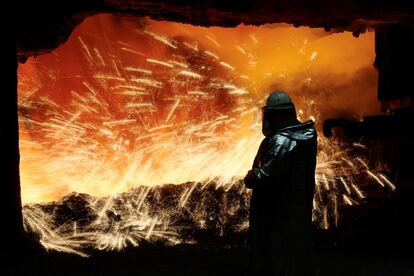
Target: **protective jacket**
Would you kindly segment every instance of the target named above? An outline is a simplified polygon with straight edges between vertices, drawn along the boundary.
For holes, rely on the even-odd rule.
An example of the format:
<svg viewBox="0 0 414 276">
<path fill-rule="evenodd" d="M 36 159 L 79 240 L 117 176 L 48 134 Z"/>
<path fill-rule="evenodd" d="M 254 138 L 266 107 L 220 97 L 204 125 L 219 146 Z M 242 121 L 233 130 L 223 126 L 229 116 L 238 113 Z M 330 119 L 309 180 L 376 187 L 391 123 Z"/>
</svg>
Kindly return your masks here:
<svg viewBox="0 0 414 276">
<path fill-rule="evenodd" d="M 312 275 L 311 244 L 311 232 L 313 197 L 315 184 L 315 175 L 317 144 L 317 135 L 312 121 L 300 123 L 283 128 L 270 135 L 263 140 L 256 155 L 252 168 L 247 174 L 244 180 L 247 188 L 253 189 L 250 204 L 250 224 L 249 243 L 251 263 L 254 269 L 272 271 L 276 275 Z"/>
</svg>

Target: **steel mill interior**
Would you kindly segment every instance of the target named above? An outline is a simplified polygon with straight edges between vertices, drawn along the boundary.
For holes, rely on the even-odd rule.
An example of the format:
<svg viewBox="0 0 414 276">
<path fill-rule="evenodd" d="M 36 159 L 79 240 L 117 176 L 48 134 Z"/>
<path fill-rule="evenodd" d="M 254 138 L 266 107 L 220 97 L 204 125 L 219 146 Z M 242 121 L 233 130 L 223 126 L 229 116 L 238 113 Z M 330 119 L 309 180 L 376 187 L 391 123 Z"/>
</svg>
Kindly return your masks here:
<svg viewBox="0 0 414 276">
<path fill-rule="evenodd" d="M 313 120 L 318 134 L 316 181 L 312 215 L 315 275 L 414 275 L 413 235 L 414 205 L 414 132 L 414 92 L 412 79 L 414 59 L 414 5 L 408 1 L 261 1 L 143 1 L 93 0 L 20 3 L 12 31 L 6 27 L 4 45 L 2 109 L 0 141 L 3 163 L 0 167 L 3 219 L 1 230 L 4 237 L 2 275 L 249 275 L 247 241 L 249 225 L 249 203 L 251 192 L 243 185 L 243 177 L 250 168 L 261 139 L 262 107 L 270 91 L 285 90 L 293 97 L 299 121 Z"/>
</svg>

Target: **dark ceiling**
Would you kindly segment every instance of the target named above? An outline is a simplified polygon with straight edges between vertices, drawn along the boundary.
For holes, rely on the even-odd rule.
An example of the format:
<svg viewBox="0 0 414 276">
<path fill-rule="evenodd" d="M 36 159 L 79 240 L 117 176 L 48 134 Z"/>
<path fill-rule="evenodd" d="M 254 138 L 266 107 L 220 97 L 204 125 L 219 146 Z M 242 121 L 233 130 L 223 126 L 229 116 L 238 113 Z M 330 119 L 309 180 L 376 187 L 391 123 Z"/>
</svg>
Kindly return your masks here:
<svg viewBox="0 0 414 276">
<path fill-rule="evenodd" d="M 145 1 L 131 0 L 127 1 L 117 0 L 77 0 L 41 1 L 18 4 L 18 15 L 16 19 L 17 49 L 19 61 L 23 62 L 30 56 L 50 51 L 66 41 L 73 29 L 87 17 L 100 13 L 112 13 L 124 16 L 147 16 L 157 20 L 166 20 L 204 26 L 213 26 L 234 27 L 241 23 L 257 25 L 268 23 L 288 23 L 298 26 L 323 27 L 327 30 L 342 31 L 351 31 L 357 36 L 368 27 L 373 27 L 379 24 L 399 22 L 412 25 L 414 21 L 414 0 L 408 0 L 301 0 L 262 0 L 252 1 L 218 0 L 208 1 L 186 0 Z"/>
</svg>

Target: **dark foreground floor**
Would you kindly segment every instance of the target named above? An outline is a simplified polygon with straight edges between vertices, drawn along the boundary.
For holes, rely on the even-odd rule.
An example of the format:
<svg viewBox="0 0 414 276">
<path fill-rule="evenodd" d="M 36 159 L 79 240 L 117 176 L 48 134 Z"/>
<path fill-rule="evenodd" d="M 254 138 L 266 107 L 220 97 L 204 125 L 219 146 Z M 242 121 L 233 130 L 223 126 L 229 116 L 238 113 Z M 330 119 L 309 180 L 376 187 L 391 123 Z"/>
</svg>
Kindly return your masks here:
<svg viewBox="0 0 414 276">
<path fill-rule="evenodd" d="M 9 251 L 5 252 L 7 237 L 3 237 L 3 247 L 0 243 L 2 253 L 0 265 L 0 276 L 7 275 L 121 275 L 189 275 L 193 276 L 214 275 L 228 275 L 241 276 L 248 275 L 248 252 L 245 246 L 246 235 L 230 237 L 237 241 L 232 243 L 240 246 L 227 247 L 219 237 L 212 239 L 200 238 L 200 243 L 193 245 L 179 245 L 172 247 L 153 244 L 142 244 L 139 248 L 129 247 L 120 252 L 111 252 L 97 251 L 88 258 L 51 251 L 47 252 L 40 248 L 38 243 L 31 239 L 26 242 L 22 249 L 15 251 L 16 255 Z M 341 227 L 336 230 L 315 230 L 314 234 L 316 275 L 355 275 L 386 276 L 414 275 L 414 216 L 405 215 L 400 217 L 387 215 L 383 212 L 379 212 L 375 215 L 367 216 L 362 220 Z"/>
<path fill-rule="evenodd" d="M 186 245 L 182 244 L 172 247 L 154 244 L 142 244 L 137 248 L 129 247 L 120 252 L 114 252 L 96 251 L 88 258 L 51 251 L 47 252 L 31 239 L 26 242 L 21 250 L 5 250 L 8 238 L 4 237 L 3 241 L 0 245 L 2 253 L 0 265 L 0 276 L 7 275 L 107 275 L 186 275 L 197 276 L 228 275 L 241 276 L 248 275 L 248 252 L 243 242 L 237 247 L 230 247 L 210 241 L 204 244 Z M 406 225 L 399 225 L 390 222 L 366 226 L 353 227 L 339 231 L 319 231 L 314 232 L 315 251 L 314 249 L 316 275 L 349 275 L 353 276 L 364 275 L 376 276 L 387 275 L 393 276 L 406 275 L 414 275 L 414 230 L 406 220 Z M 238 237 L 238 240 L 243 241 L 246 237 Z"/>
<path fill-rule="evenodd" d="M 53 252 L 47 253 L 31 249 L 25 252 L 21 252 L 15 260 L 2 265 L 4 273 L 0 273 L 0 275 L 201 275 L 235 275 L 239 276 L 248 275 L 248 256 L 246 248 L 230 249 L 201 249 L 193 245 L 181 245 L 167 248 L 129 248 L 121 252 L 99 252 L 92 257 L 86 258 Z M 377 245 L 373 248 L 355 244 L 355 245 L 340 249 L 341 246 L 321 246 L 315 251 L 317 275 L 414 275 L 414 260 L 412 252 L 413 248 L 407 247 L 401 248 Z"/>
</svg>

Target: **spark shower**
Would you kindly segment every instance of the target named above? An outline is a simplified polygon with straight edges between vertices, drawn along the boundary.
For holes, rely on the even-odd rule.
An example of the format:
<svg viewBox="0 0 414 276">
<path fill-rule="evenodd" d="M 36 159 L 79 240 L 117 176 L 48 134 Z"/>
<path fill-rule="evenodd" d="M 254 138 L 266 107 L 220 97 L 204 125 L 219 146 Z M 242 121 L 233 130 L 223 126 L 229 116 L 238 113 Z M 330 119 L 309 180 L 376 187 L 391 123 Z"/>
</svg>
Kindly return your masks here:
<svg viewBox="0 0 414 276">
<path fill-rule="evenodd" d="M 281 89 L 289 92 L 296 104 L 300 121 L 313 119 L 319 127 L 324 118 L 338 116 L 357 119 L 380 110 L 376 98 L 376 72 L 372 64 L 374 60 L 374 32 L 369 32 L 356 39 L 349 33 L 327 33 L 320 29 L 296 28 L 281 23 L 257 27 L 241 25 L 235 28 L 205 28 L 168 22 L 160 22 L 144 19 L 99 15 L 87 19 L 75 29 L 67 42 L 54 51 L 29 60 L 18 67 L 19 117 L 21 165 L 20 169 L 22 196 L 26 229 L 37 232 L 44 247 L 83 255 L 80 244 L 86 244 L 99 249 L 118 249 L 130 244 L 137 246 L 140 239 L 164 238 L 174 243 L 183 242 L 168 215 L 184 208 L 195 190 L 200 201 L 206 200 L 199 188 L 211 183 L 227 192 L 235 189 L 247 199 L 250 193 L 237 182 L 250 167 L 258 145 L 262 138 L 260 127 L 260 108 L 271 89 Z M 356 156 L 351 148 L 365 148 L 360 143 L 346 145 L 320 137 L 317 170 L 317 188 L 314 207 L 315 220 L 323 229 L 338 223 L 338 205 L 355 205 L 364 201 L 366 178 L 372 179 L 381 188 L 394 186 L 384 175 L 368 167 L 363 155 Z M 96 214 L 92 226 L 81 228 L 76 223 L 57 228 L 54 216 L 39 207 L 39 203 L 57 201 L 71 192 L 90 194 L 93 198 L 89 202 Z M 189 181 L 194 184 L 181 191 L 176 206 L 170 206 L 162 217 L 149 215 L 150 203 L 143 204 L 150 189 L 163 184 L 181 184 Z M 123 203 L 133 207 L 117 209 L 113 205 L 117 194 L 139 189 L 134 205 L 127 200 Z M 122 226 L 113 226 L 111 234 L 103 234 L 101 228 L 107 227 L 108 211 L 120 214 Z M 201 215 L 192 209 L 195 220 L 202 224 L 209 214 Z M 247 225 L 240 225 L 241 232 Z"/>
</svg>

